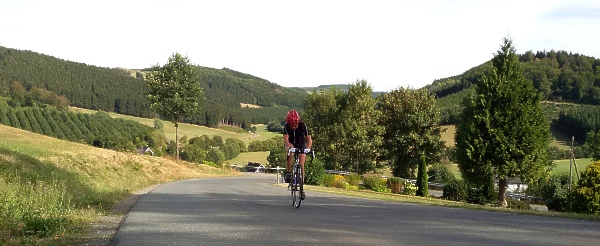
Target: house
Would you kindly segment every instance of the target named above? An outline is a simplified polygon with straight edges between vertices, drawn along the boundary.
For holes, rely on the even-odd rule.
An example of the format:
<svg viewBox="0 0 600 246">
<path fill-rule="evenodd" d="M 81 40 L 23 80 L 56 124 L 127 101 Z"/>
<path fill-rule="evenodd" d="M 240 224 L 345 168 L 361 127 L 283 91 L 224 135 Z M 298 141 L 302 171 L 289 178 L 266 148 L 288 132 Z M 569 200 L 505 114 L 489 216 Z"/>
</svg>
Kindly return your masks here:
<svg viewBox="0 0 600 246">
<path fill-rule="evenodd" d="M 507 187 L 506 192 L 517 193 L 525 191 L 527 188 L 528 187 L 526 183 L 524 183 L 521 179 L 517 178 L 512 178 L 514 179 L 508 179 L 507 182 Z"/>
<path fill-rule="evenodd" d="M 135 153 L 142 155 L 147 154 L 145 153 L 149 153 L 152 157 L 154 154 L 154 153 L 149 147 L 145 146 L 146 147 L 142 147 L 135 150 Z"/>
<path fill-rule="evenodd" d="M 245 168 L 247 172 L 264 173 L 266 172 L 266 169 L 262 164 L 258 163 L 249 162 L 247 166 L 245 166 Z"/>
</svg>

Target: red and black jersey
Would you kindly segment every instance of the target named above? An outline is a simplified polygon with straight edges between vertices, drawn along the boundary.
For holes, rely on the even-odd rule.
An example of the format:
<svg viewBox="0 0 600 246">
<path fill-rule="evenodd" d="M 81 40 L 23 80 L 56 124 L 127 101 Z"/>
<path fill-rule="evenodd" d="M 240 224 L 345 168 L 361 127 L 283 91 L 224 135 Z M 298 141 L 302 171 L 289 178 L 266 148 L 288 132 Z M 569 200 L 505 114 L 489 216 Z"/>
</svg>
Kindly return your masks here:
<svg viewBox="0 0 600 246">
<path fill-rule="evenodd" d="M 287 122 L 284 126 L 284 130 L 283 135 L 288 135 L 288 139 L 289 141 L 295 148 L 304 149 L 306 144 L 306 136 L 310 135 L 307 127 L 305 123 L 301 121 L 300 123 L 299 121 L 298 127 L 294 130 L 293 131 Z"/>
</svg>

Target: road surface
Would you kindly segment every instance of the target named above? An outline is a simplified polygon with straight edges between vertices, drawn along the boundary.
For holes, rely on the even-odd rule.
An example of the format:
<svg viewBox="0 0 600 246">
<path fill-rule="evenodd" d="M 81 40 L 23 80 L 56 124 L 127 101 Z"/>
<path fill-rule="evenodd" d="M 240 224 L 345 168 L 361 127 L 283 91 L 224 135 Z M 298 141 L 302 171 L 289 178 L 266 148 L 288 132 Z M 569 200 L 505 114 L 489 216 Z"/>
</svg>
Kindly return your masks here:
<svg viewBox="0 0 600 246">
<path fill-rule="evenodd" d="M 114 238 L 113 245 L 326 245 L 543 245 L 600 245 L 600 223 L 588 221 L 442 207 L 390 202 L 307 191 L 307 198 L 299 209 L 292 207 L 288 190 L 276 185 L 274 176 L 267 174 L 250 174 L 238 177 L 197 179 L 167 183 L 142 196 L 132 208 Z"/>
</svg>

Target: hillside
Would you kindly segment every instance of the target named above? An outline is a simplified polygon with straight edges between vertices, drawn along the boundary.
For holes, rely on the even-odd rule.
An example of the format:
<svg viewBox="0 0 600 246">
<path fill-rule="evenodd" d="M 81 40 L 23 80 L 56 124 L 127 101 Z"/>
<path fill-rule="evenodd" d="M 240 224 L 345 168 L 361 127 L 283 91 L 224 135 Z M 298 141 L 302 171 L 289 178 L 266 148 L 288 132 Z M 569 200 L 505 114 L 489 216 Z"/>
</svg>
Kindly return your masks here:
<svg viewBox="0 0 600 246">
<path fill-rule="evenodd" d="M 153 114 L 149 109 L 145 95 L 148 89 L 143 79 L 144 70 L 137 71 L 120 68 L 103 68 L 65 60 L 31 51 L 11 49 L 0 46 L 0 96 L 8 96 L 11 87 L 17 81 L 25 90 L 30 91 L 35 88 L 40 88 L 66 97 L 72 106 L 83 108 L 151 118 Z M 306 90 L 298 88 L 286 88 L 257 77 L 225 68 L 217 69 L 197 66 L 200 81 L 206 99 L 203 108 L 203 113 L 186 120 L 186 122 L 214 127 L 220 124 L 234 124 L 242 127 L 258 123 L 268 123 L 268 121 L 279 119 L 289 108 L 301 108 L 303 100 L 307 95 Z M 263 108 L 241 108 L 241 103 L 258 105 Z M 149 61 L 150 64 L 157 61 Z"/>
<path fill-rule="evenodd" d="M 143 156 L 131 153 L 119 152 L 61 140 L 6 126 L 0 125 L 0 188 L 0 245 L 78 245 L 81 239 L 100 236 L 95 232 L 88 235 L 91 223 L 96 223 L 102 220 L 101 216 L 110 211 L 114 203 L 143 188 L 169 181 L 205 177 L 211 177 L 236 174 L 207 166 L 159 157 Z"/>
<path fill-rule="evenodd" d="M 577 141 L 584 141 L 586 133 L 593 130 L 600 130 L 600 122 L 594 119 L 600 117 L 595 113 L 600 106 L 600 59 L 579 54 L 575 54 L 564 51 L 539 51 L 535 53 L 528 51 L 519 56 L 525 77 L 531 81 L 533 85 L 543 97 L 542 107 L 548 120 L 551 124 L 554 131 L 569 136 L 575 136 Z M 477 81 L 492 69 L 488 61 L 478 66 L 472 68 L 459 75 L 436 80 L 424 88 L 436 95 L 441 114 L 441 125 L 447 125 L 456 124 L 462 111 L 461 101 L 470 95 Z"/>
</svg>

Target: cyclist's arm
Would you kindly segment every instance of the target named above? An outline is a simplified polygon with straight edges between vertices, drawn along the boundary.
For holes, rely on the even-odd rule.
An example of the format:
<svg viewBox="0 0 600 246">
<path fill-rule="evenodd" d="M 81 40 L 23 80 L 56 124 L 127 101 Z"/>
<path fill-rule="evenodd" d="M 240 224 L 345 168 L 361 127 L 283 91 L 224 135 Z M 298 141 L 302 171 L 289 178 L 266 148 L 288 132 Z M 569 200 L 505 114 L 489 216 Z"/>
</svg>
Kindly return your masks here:
<svg viewBox="0 0 600 246">
<path fill-rule="evenodd" d="M 311 135 L 307 135 L 305 138 L 306 142 L 306 147 L 307 149 L 311 149 L 312 147 L 312 139 Z"/>
<path fill-rule="evenodd" d="M 285 134 L 283 135 L 285 148 L 293 148 L 293 146 L 289 141 L 289 135 L 287 134 Z"/>
</svg>

